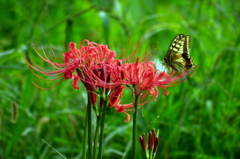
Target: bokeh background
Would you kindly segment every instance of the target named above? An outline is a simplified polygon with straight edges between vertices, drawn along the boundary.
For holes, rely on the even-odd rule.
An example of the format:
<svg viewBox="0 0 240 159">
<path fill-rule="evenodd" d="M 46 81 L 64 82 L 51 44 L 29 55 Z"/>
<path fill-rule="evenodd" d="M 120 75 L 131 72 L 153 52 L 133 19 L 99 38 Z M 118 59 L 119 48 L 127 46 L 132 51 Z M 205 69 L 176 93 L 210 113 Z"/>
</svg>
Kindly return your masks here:
<svg viewBox="0 0 240 159">
<path fill-rule="evenodd" d="M 188 158 L 201 159 L 235 159 L 240 158 L 240 93 L 239 89 L 240 83 L 239 45 L 240 41 L 240 2 L 236 0 L 207 0 L 203 1 L 177 0 L 164 1 L 156 0 L 129 1 L 125 0 L 85 0 L 59 1 L 55 0 L 27 1 L 1 0 L 0 5 L 0 159 L 14 159 L 19 158 L 32 159 L 63 158 L 46 144 L 42 139 L 67 158 L 81 158 L 82 149 L 84 120 L 86 108 L 86 93 L 84 87 L 80 85 L 81 89 L 77 91 L 72 88 L 70 80 L 63 82 L 53 89 L 47 90 L 40 89 L 34 86 L 32 81 L 44 88 L 48 88 L 57 83 L 42 80 L 33 75 L 29 70 L 24 62 L 23 57 L 30 55 L 34 61 L 45 68 L 51 68 L 39 58 L 32 49 L 32 45 L 37 49 L 50 53 L 52 48 L 59 57 L 68 49 L 67 44 L 72 41 L 78 44 L 85 39 L 99 43 L 108 45 L 119 54 L 123 52 L 130 55 L 135 48 L 140 40 L 141 42 L 138 52 L 150 51 L 155 48 L 158 54 L 155 59 L 161 62 L 173 37 L 180 33 L 192 36 L 191 48 L 191 54 L 198 69 L 184 82 L 174 87 L 169 88 L 170 93 L 167 97 L 160 93 L 157 101 L 153 101 L 142 107 L 138 120 L 138 135 L 148 132 L 153 128 L 160 129 L 160 140 L 156 159 L 184 159 Z M 128 154 L 131 146 L 131 122 L 125 123 L 125 114 L 110 110 L 106 116 L 104 159 L 129 158 Z M 138 159 L 144 158 L 139 144 L 138 146 Z M 129 100 L 130 96 L 124 96 L 123 100 Z"/>
</svg>

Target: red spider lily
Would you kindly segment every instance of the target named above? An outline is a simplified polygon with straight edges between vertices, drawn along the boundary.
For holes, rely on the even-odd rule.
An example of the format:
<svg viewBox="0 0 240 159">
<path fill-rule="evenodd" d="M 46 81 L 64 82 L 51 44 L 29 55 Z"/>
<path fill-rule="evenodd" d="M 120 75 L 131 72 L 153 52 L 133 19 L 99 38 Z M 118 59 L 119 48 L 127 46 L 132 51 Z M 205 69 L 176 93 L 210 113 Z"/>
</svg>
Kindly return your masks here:
<svg viewBox="0 0 240 159">
<path fill-rule="evenodd" d="M 163 72 L 159 72 L 156 67 L 155 63 L 151 61 L 147 62 L 140 62 L 139 64 L 138 57 L 135 62 L 136 63 L 130 64 L 128 63 L 123 65 L 123 71 L 125 80 L 127 85 L 131 85 L 135 86 L 136 92 L 137 94 L 142 93 L 142 91 L 148 91 L 149 95 L 154 97 L 155 100 L 158 95 L 157 87 L 158 88 L 159 87 L 166 90 L 167 91 L 163 94 L 167 96 L 169 92 L 166 88 L 175 84 L 177 84 L 183 81 L 183 80 L 178 81 L 188 72 L 183 72 L 180 74 L 176 75 L 172 74 L 167 74 L 164 70 Z"/>
<path fill-rule="evenodd" d="M 79 89 L 78 85 L 77 87 L 78 80 L 86 80 L 85 82 L 89 82 L 90 83 L 91 82 L 87 80 L 81 77 L 80 78 L 74 73 L 76 69 L 80 69 L 84 72 L 86 71 L 88 67 L 101 63 L 110 63 L 114 59 L 116 55 L 114 51 L 110 50 L 109 50 L 107 45 L 100 45 L 96 43 L 92 42 L 87 41 L 89 40 L 85 40 L 80 43 L 80 48 L 78 49 L 76 48 L 76 44 L 72 42 L 69 45 L 69 51 L 63 54 L 63 63 L 59 63 L 53 51 L 52 52 L 54 59 L 53 60 L 49 58 L 43 50 L 43 56 L 41 55 L 34 49 L 38 56 L 46 62 L 50 64 L 55 70 L 49 70 L 45 69 L 38 65 L 30 58 L 30 63 L 26 60 L 25 60 L 28 66 L 34 70 L 48 76 L 58 76 L 55 78 L 50 80 L 55 80 L 64 77 L 64 79 L 73 79 L 73 80 L 72 84 L 75 89 Z M 83 46 L 85 42 L 86 44 L 87 42 L 87 46 Z M 53 62 L 56 61 L 58 62 Z"/>
<path fill-rule="evenodd" d="M 184 80 L 181 78 L 187 73 L 185 72 L 179 75 L 169 74 L 165 72 L 160 72 L 156 69 L 156 65 L 151 61 L 147 62 L 139 62 L 138 57 L 134 63 L 129 63 L 121 64 L 120 59 L 119 61 L 115 60 L 112 65 L 106 64 L 96 66 L 96 65 L 89 69 L 90 71 L 95 69 L 99 69 L 104 66 L 107 70 L 110 76 L 110 82 L 106 82 L 102 80 L 96 76 L 94 76 L 94 80 L 97 85 L 107 88 L 111 88 L 113 91 L 110 97 L 110 107 L 115 108 L 119 112 L 124 112 L 127 116 L 126 121 L 129 121 L 130 117 L 126 112 L 129 111 L 134 111 L 133 106 L 134 107 L 133 103 L 125 104 L 120 103 L 122 95 L 123 89 L 127 86 L 131 88 L 135 94 L 140 96 L 138 103 L 138 107 L 140 107 L 151 101 L 156 99 L 158 95 L 158 89 L 159 87 L 167 91 L 163 94 L 168 96 L 168 91 L 166 88 L 175 84 L 177 84 Z"/>
</svg>

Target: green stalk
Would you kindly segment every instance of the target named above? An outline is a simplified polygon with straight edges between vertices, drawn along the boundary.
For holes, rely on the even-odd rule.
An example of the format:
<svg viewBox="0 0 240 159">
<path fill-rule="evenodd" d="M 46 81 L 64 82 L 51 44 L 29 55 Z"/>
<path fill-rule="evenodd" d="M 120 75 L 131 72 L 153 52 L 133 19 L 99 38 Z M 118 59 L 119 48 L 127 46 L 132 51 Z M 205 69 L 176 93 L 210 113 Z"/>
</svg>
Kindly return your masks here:
<svg viewBox="0 0 240 159">
<path fill-rule="evenodd" d="M 99 129 L 101 116 L 97 116 L 96 126 L 95 131 L 94 145 L 93 152 L 93 159 L 95 159 L 96 158 L 97 150 L 98 139 L 99 133 Z"/>
<path fill-rule="evenodd" d="M 138 101 L 139 95 L 134 94 L 135 97 L 134 108 L 133 124 L 132 137 L 132 159 L 136 159 L 136 151 L 137 135 L 137 115 Z"/>
<path fill-rule="evenodd" d="M 103 142 L 104 134 L 103 136 L 104 132 L 104 122 L 105 118 L 106 110 L 108 103 L 108 101 L 104 101 L 104 105 L 102 113 L 101 123 L 100 127 L 101 125 L 100 132 L 100 138 L 99 142 L 100 140 L 99 144 L 99 148 L 98 159 L 102 159 L 103 147 Z"/>
<path fill-rule="evenodd" d="M 88 158 L 91 159 L 92 159 L 92 114 L 91 116 L 92 112 L 92 106 L 89 98 L 88 100 L 87 110 L 88 122 Z"/>
<path fill-rule="evenodd" d="M 88 133 L 87 135 L 88 129 L 88 109 L 86 109 L 85 125 L 84 133 L 83 146 L 83 159 L 86 159 L 86 149 L 87 141 L 87 137 Z"/>
</svg>

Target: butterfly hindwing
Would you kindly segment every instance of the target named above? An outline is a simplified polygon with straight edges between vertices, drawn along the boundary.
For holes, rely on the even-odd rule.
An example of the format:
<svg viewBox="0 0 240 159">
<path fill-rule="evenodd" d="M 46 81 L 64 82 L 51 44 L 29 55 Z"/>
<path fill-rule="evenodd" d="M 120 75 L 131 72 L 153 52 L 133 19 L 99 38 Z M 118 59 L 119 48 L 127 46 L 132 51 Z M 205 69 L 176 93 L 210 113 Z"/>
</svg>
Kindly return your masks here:
<svg viewBox="0 0 240 159">
<path fill-rule="evenodd" d="M 174 70 L 175 72 L 188 71 L 193 67 L 195 67 L 194 63 L 193 63 L 192 59 L 189 55 L 190 51 L 190 41 L 191 37 L 189 36 L 185 36 L 182 34 L 178 34 L 173 40 L 170 46 L 169 47 L 166 57 L 164 59 L 166 65 Z"/>
</svg>

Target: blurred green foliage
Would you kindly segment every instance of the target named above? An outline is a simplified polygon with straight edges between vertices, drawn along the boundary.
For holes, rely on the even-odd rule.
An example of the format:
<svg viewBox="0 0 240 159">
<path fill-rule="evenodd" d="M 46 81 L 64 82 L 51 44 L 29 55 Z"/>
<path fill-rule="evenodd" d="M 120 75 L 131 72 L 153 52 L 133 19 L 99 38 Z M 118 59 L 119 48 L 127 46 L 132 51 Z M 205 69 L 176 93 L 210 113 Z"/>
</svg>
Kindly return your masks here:
<svg viewBox="0 0 240 159">
<path fill-rule="evenodd" d="M 48 88 L 57 83 L 42 80 L 33 75 L 29 70 L 24 62 L 23 58 L 29 55 L 36 63 L 45 68 L 50 68 L 33 52 L 32 45 L 39 50 L 43 49 L 47 52 L 51 52 L 51 46 L 59 57 L 68 48 L 67 44 L 72 41 L 78 44 L 85 39 L 109 46 L 118 53 L 130 54 L 136 49 L 137 43 L 141 41 L 138 55 L 141 56 L 141 52 L 157 48 L 158 54 L 155 58 L 161 60 L 174 36 L 181 33 L 192 36 L 191 54 L 198 68 L 188 80 L 174 87 L 169 88 L 170 94 L 166 96 L 160 95 L 157 100 L 150 103 L 140 109 L 143 115 L 139 115 L 138 124 L 138 131 L 140 136 L 143 132 L 148 132 L 153 128 L 160 128 L 160 140 L 157 158 L 172 159 L 190 158 L 199 159 L 231 159 L 240 158 L 240 102 L 239 79 L 240 69 L 239 57 L 240 29 L 239 25 L 240 17 L 240 2 L 236 0 L 207 0 L 203 1 L 177 0 L 165 1 L 153 0 L 131 1 L 123 0 L 101 1 L 97 0 L 83 1 L 78 0 L 68 1 L 47 0 L 37 1 L 27 1 L 1 0 L 0 5 L 0 121 L 0 157 L 5 159 L 20 158 L 33 159 L 60 158 L 62 157 L 41 140 L 42 138 L 55 149 L 68 158 L 81 158 L 84 120 L 86 105 L 86 95 L 83 85 L 78 92 L 72 88 L 71 81 L 64 81 L 53 89 L 45 90 L 35 87 L 32 82 L 44 88 Z M 125 116 L 111 109 L 107 114 L 104 159 L 123 158 L 128 154 L 131 144 L 131 123 L 124 123 Z M 139 158 L 143 158 L 143 152 L 138 144 Z M 12 114 L 16 107 L 18 111 L 16 117 Z M 123 100 L 129 100 L 129 96 L 124 96 Z"/>
</svg>

